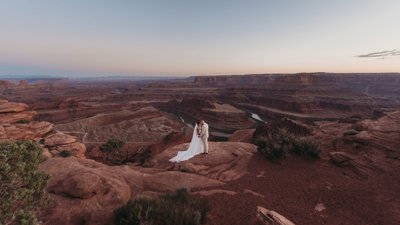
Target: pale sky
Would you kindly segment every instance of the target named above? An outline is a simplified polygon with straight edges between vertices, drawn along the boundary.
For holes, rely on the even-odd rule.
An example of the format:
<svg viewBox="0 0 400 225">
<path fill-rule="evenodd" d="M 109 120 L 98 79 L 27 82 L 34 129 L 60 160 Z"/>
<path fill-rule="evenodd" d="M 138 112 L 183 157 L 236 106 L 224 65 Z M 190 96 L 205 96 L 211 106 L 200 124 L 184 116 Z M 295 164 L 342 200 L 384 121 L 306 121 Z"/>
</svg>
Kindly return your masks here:
<svg viewBox="0 0 400 225">
<path fill-rule="evenodd" d="M 400 0 L 223 0 L 63 0 L 0 0 L 0 75 L 53 75 L 62 76 L 167 75 L 237 74 L 260 73 L 323 72 L 400 72 Z M 377 54 L 369 53 L 391 51 Z"/>
</svg>

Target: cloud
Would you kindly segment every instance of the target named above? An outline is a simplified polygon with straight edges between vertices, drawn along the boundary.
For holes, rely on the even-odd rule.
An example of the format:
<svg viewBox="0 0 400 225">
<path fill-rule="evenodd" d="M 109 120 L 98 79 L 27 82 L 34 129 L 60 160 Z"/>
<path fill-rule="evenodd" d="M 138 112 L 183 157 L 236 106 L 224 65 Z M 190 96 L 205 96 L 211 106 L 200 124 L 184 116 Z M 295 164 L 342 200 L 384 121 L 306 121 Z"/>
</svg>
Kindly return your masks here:
<svg viewBox="0 0 400 225">
<path fill-rule="evenodd" d="M 359 55 L 358 55 L 354 57 L 363 58 L 376 58 L 385 59 L 385 57 L 391 57 L 400 56 L 400 50 L 394 49 L 393 50 L 389 50 L 377 52 L 373 52 L 371 53 Z"/>
</svg>

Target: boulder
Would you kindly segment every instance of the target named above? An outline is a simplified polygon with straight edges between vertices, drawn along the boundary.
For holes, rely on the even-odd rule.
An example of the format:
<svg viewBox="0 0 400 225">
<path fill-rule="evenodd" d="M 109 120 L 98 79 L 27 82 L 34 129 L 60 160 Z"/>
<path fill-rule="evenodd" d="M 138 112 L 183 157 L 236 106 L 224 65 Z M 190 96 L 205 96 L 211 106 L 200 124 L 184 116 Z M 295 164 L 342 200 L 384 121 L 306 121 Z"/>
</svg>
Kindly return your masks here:
<svg viewBox="0 0 400 225">
<path fill-rule="evenodd" d="M 40 169 L 51 175 L 48 186 L 48 190 L 54 202 L 52 209 L 46 214 L 42 220 L 45 225 L 56 224 L 64 225 L 71 224 L 94 224 L 99 225 L 112 224 L 114 210 L 123 205 L 132 197 L 150 193 L 155 196 L 158 193 L 172 192 L 180 188 L 185 188 L 198 191 L 205 190 L 211 193 L 214 190 L 221 190 L 221 186 L 225 184 L 223 181 L 205 175 L 155 168 L 146 168 L 131 166 L 109 166 L 90 159 L 84 159 L 73 157 L 54 157 L 45 161 L 40 165 Z M 241 144 L 250 148 L 251 145 L 242 143 L 232 143 L 229 145 L 220 147 L 219 149 L 234 147 L 241 148 Z M 202 159 L 204 165 L 209 160 Z M 211 163 L 217 167 L 219 164 Z M 220 167 L 215 170 L 219 171 Z"/>
<path fill-rule="evenodd" d="M 58 131 L 53 134 L 48 135 L 44 140 L 45 140 L 45 145 L 51 147 L 58 145 L 65 145 L 73 143 L 77 141 L 75 137 L 66 134 Z"/>
<path fill-rule="evenodd" d="M 44 224 L 50 225 L 53 224 L 65 225 L 76 224 L 112 224 L 113 214 L 113 210 L 125 204 L 132 196 L 131 188 L 125 180 L 123 173 L 130 178 L 128 179 L 134 181 L 139 178 L 133 170 L 128 173 L 125 172 L 124 168 L 113 168 L 91 160 L 72 157 L 64 158 L 56 157 L 47 160 L 40 165 L 40 169 L 51 175 L 48 185 L 48 190 L 55 206 L 43 217 Z"/>
<path fill-rule="evenodd" d="M 182 151 L 188 148 L 189 143 L 178 145 L 167 149 L 163 152 L 152 159 L 152 164 L 157 168 L 170 168 L 172 165 L 175 170 L 182 170 L 181 165 L 188 165 L 189 170 L 199 175 L 206 176 L 206 177 L 221 181 L 226 182 L 238 179 L 247 173 L 247 165 L 253 155 L 256 151 L 256 146 L 252 144 L 236 142 L 209 142 L 209 153 L 206 155 L 198 155 L 189 160 L 179 163 L 170 163 L 168 160 L 175 156 L 178 151 Z"/>
<path fill-rule="evenodd" d="M 263 224 L 268 225 L 295 225 L 295 224 L 283 216 L 276 212 L 271 210 L 266 209 L 260 206 L 258 206 L 257 209 L 257 213 L 256 215 L 257 217 Z"/>
<path fill-rule="evenodd" d="M 106 190 L 105 184 L 101 180 L 99 176 L 93 173 L 87 172 L 88 173 L 78 174 L 73 173 L 64 180 L 61 181 L 61 184 L 57 184 L 49 187 L 49 192 L 57 194 L 65 194 L 72 198 L 78 198 L 85 199 L 90 198 L 97 194 L 100 194 L 100 192 Z"/>
<path fill-rule="evenodd" d="M 349 162 L 353 160 L 358 156 L 355 156 L 349 153 L 343 152 L 330 152 L 329 155 L 331 157 L 330 159 L 335 165 L 340 166 L 348 166 L 352 163 Z"/>
<path fill-rule="evenodd" d="M 228 141 L 231 142 L 237 142 L 252 143 L 252 138 L 255 131 L 255 129 L 245 129 L 243 130 L 238 130 L 234 132 L 231 136 Z"/>
<path fill-rule="evenodd" d="M 63 151 L 67 151 L 71 153 L 73 155 L 79 158 L 85 158 L 85 155 L 86 147 L 84 144 L 77 142 L 72 143 L 63 145 L 57 145 L 51 148 L 50 147 L 50 152 L 54 155 L 56 155 Z"/>
</svg>

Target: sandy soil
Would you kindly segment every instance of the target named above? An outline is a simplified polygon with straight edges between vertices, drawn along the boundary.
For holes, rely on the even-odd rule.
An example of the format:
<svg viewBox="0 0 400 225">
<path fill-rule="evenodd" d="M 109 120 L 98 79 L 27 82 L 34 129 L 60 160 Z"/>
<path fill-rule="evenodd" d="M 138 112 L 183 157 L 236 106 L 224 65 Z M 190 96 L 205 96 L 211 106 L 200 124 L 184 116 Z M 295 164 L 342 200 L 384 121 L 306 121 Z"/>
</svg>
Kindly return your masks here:
<svg viewBox="0 0 400 225">
<path fill-rule="evenodd" d="M 324 160 L 314 161 L 294 157 L 283 160 L 282 164 L 272 163 L 263 159 L 259 155 L 255 155 L 249 163 L 250 174 L 224 187 L 227 191 L 235 191 L 237 195 L 215 194 L 208 197 L 211 210 L 208 225 L 227 224 L 233 225 L 254 224 L 260 224 L 255 217 L 257 205 L 278 212 L 297 224 L 318 225 L 324 224 L 335 225 L 393 225 L 400 224 L 400 173 L 387 173 L 365 179 L 356 179 L 347 177 L 341 169 Z M 315 208 L 318 203 L 322 203 L 326 209 L 319 213 Z"/>
</svg>

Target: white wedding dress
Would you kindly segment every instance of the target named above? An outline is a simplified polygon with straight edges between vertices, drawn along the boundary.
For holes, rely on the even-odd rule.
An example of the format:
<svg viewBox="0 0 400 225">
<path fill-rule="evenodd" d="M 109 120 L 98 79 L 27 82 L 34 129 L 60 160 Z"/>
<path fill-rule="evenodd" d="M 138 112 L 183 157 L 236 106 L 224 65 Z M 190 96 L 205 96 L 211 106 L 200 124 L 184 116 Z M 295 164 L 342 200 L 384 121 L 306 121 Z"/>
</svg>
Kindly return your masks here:
<svg viewBox="0 0 400 225">
<path fill-rule="evenodd" d="M 179 151 L 176 156 L 170 159 L 169 161 L 172 162 L 179 162 L 187 160 L 195 156 L 204 152 L 204 146 L 201 142 L 201 140 L 197 135 L 197 125 L 196 123 L 193 134 L 191 142 L 188 149 L 184 151 Z"/>
</svg>

